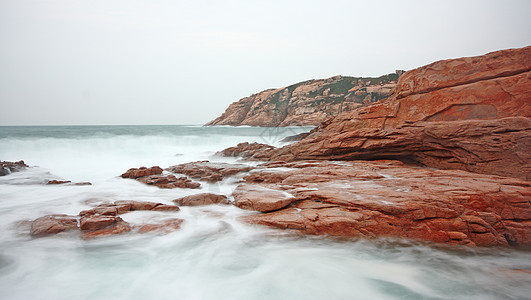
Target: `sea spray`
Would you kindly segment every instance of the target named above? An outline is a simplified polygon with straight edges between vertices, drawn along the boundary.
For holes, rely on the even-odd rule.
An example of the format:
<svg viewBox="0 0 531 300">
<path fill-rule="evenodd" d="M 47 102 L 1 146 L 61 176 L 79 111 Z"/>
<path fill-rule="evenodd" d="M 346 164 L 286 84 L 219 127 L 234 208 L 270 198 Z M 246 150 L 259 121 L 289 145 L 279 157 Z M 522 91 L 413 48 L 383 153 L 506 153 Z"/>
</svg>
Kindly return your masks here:
<svg viewBox="0 0 531 300">
<path fill-rule="evenodd" d="M 101 203 L 123 200 L 151 201 L 171 204 L 173 199 L 199 192 L 212 192 L 230 195 L 241 177 L 230 177 L 218 183 L 202 183 L 201 190 L 177 189 L 161 189 L 117 176 L 131 167 L 158 165 L 162 167 L 195 160 L 234 161 L 238 159 L 212 156 L 215 152 L 244 141 L 278 144 L 281 138 L 305 131 L 310 128 L 284 129 L 273 134 L 266 128 L 202 127 L 191 126 L 97 126 L 93 127 L 0 127 L 0 159 L 5 160 L 24 160 L 32 167 L 0 178 L 0 299 L 282 299 L 497 299 L 502 298 L 525 299 L 531 289 L 531 254 L 515 250 L 483 249 L 452 250 L 404 240 L 336 240 L 323 237 L 302 237 L 291 233 L 240 223 L 239 217 L 253 213 L 228 205 L 212 205 L 200 207 L 182 207 L 180 212 L 132 212 L 122 215 L 123 219 L 133 225 L 159 222 L 177 217 L 185 220 L 180 230 L 165 235 L 133 233 L 83 241 L 77 232 L 66 232 L 45 238 L 31 238 L 24 222 L 48 214 L 76 214 Z M 46 180 L 55 178 L 76 181 L 91 181 L 91 186 L 44 185 Z"/>
</svg>

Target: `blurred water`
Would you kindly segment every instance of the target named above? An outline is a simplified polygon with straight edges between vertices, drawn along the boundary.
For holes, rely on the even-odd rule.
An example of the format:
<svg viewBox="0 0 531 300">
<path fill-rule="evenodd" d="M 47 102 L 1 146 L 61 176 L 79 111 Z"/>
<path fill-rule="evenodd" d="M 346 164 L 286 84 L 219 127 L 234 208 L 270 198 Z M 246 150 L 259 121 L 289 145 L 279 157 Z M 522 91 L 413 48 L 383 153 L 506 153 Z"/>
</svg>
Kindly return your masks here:
<svg viewBox="0 0 531 300">
<path fill-rule="evenodd" d="M 132 212 L 121 216 L 131 224 L 151 223 L 177 217 L 186 220 L 181 230 L 165 235 L 131 233 L 123 235 L 84 241 L 75 231 L 44 238 L 31 238 L 20 222 L 53 213 L 75 214 L 99 203 L 120 200 L 154 201 L 170 204 L 172 199 L 198 192 L 214 192 L 229 195 L 238 182 L 237 176 L 216 184 L 203 184 L 201 190 L 174 189 L 165 190 L 116 177 L 131 167 L 158 165 L 164 167 L 183 162 L 198 160 L 231 161 L 236 159 L 211 156 L 217 151 L 244 141 L 278 144 L 281 138 L 308 130 L 304 128 L 284 129 L 182 126 L 82 126 L 76 127 L 0 127 L 0 159 L 12 161 L 22 159 L 34 167 L 0 178 L 0 299 L 527 299 L 531 296 L 531 253 L 502 249 L 478 249 L 450 250 L 415 242 L 395 240 L 357 241 L 341 241 L 318 237 L 297 237 L 289 233 L 240 223 L 238 217 L 250 213 L 231 206 L 182 207 L 180 212 Z M 93 186 L 45 186 L 42 182 L 54 178 L 92 182 Z"/>
</svg>

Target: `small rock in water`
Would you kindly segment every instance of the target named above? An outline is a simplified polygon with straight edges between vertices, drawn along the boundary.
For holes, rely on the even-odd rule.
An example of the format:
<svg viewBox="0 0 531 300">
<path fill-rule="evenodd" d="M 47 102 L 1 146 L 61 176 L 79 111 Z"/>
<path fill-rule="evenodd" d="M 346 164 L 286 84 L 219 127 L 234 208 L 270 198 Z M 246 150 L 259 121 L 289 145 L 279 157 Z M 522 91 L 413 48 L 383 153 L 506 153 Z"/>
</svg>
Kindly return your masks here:
<svg viewBox="0 0 531 300">
<path fill-rule="evenodd" d="M 76 217 L 72 216 L 64 215 L 47 215 L 34 220 L 31 224 L 30 234 L 33 236 L 44 236 L 61 232 L 73 229 L 77 229 L 77 221 Z"/>
<path fill-rule="evenodd" d="M 209 193 L 199 193 L 201 194 L 196 194 L 180 198 L 173 200 L 176 204 L 184 206 L 197 206 L 215 204 L 229 204 L 228 198 L 224 195 L 221 195 Z"/>
<path fill-rule="evenodd" d="M 0 161 L 0 176 L 3 176 L 11 174 L 11 173 L 20 171 L 28 167 L 29 166 L 25 164 L 23 160 L 16 162 Z"/>
</svg>

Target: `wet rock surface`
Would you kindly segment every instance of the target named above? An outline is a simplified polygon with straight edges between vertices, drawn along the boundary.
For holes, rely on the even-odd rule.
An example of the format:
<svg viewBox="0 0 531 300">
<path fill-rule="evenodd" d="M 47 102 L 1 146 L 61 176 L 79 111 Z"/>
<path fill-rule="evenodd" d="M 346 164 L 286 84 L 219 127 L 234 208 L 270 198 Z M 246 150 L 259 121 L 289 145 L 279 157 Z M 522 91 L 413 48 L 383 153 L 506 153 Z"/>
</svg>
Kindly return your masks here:
<svg viewBox="0 0 531 300">
<path fill-rule="evenodd" d="M 148 185 L 152 185 L 156 186 L 160 188 L 168 189 L 179 188 L 187 188 L 194 189 L 198 188 L 202 185 L 198 182 L 194 182 L 185 176 L 177 177 L 174 175 L 162 175 L 163 171 L 161 167 L 156 166 L 149 168 L 144 167 L 138 168 L 131 168 L 126 172 L 121 175 L 122 178 L 128 178 L 135 179 L 139 181 Z"/>
<path fill-rule="evenodd" d="M 172 166 L 165 169 L 170 172 L 184 174 L 194 179 L 211 182 L 217 182 L 222 180 L 226 177 L 235 175 L 242 172 L 247 172 L 255 168 L 242 164 L 233 164 L 216 162 L 204 161 L 196 161 L 198 162 L 193 162 L 181 164 Z"/>
<path fill-rule="evenodd" d="M 186 206 L 199 206 L 215 204 L 228 204 L 230 203 L 228 199 L 225 195 L 214 194 L 210 193 L 200 193 L 198 194 L 190 195 L 173 200 L 177 205 Z"/>
<path fill-rule="evenodd" d="M 138 232 L 141 233 L 153 232 L 156 233 L 167 233 L 180 229 L 182 224 L 185 221 L 182 219 L 172 219 L 156 224 L 146 224 L 139 227 Z"/>
<path fill-rule="evenodd" d="M 243 142 L 245 143 L 240 143 L 236 146 L 227 148 L 219 152 L 220 155 L 231 157 L 242 157 L 247 159 L 266 160 L 271 156 L 271 152 L 276 148 L 270 145 L 259 143 L 253 143 Z"/>
<path fill-rule="evenodd" d="M 77 218 L 75 216 L 61 215 L 49 215 L 38 218 L 31 223 L 30 235 L 37 237 L 49 235 L 78 228 L 77 222 Z"/>
<path fill-rule="evenodd" d="M 378 159 L 396 159 L 415 162 L 430 167 L 445 169 L 458 169 L 481 173 L 515 177 L 530 180 L 531 155 L 527 151 L 531 146 L 530 118 L 531 114 L 531 47 L 503 50 L 476 57 L 445 60 L 409 71 L 402 75 L 390 97 L 375 104 L 341 114 L 324 122 L 301 141 L 278 149 L 257 151 L 252 157 L 267 160 L 289 161 L 311 159 L 335 160 Z"/>
<path fill-rule="evenodd" d="M 154 166 L 150 168 L 143 167 L 137 168 L 132 168 L 127 171 L 121 175 L 119 175 L 123 178 L 129 178 L 136 179 L 142 177 L 153 175 L 158 175 L 162 174 L 163 170 L 159 167 L 158 166 Z"/>
<path fill-rule="evenodd" d="M 289 193 L 279 190 L 279 186 L 275 185 L 270 186 L 263 184 L 258 185 L 254 184 L 247 185 L 240 185 L 233 191 L 234 201 L 234 205 L 243 209 L 259 211 L 260 212 L 268 212 L 281 209 L 289 205 L 295 200 L 295 197 Z"/>
<path fill-rule="evenodd" d="M 180 210 L 178 206 L 152 202 L 130 201 L 117 201 L 113 203 L 100 204 L 92 209 L 81 211 L 78 216 L 58 215 L 48 215 L 37 219 L 31 222 L 30 235 L 38 237 L 55 234 L 64 231 L 75 229 L 81 230 L 81 236 L 85 239 L 107 236 L 126 233 L 131 231 L 133 227 L 122 219 L 119 215 L 132 211 L 136 211 L 140 210 L 151 211 L 176 212 Z M 159 224 L 150 224 L 145 228 L 140 227 L 139 233 L 156 230 L 158 232 L 167 232 L 178 229 L 183 220 L 177 219 L 172 219 L 173 221 L 164 222 Z"/>
<path fill-rule="evenodd" d="M 150 176 L 137 178 L 137 180 L 143 183 L 156 186 L 160 188 L 168 189 L 177 188 L 187 188 L 194 189 L 199 188 L 201 184 L 197 182 L 194 182 L 188 178 L 184 176 L 180 177 L 177 177 L 173 175 L 152 175 Z"/>
<path fill-rule="evenodd" d="M 16 162 L 0 161 L 0 176 L 3 176 L 8 175 L 14 172 L 17 172 L 24 169 L 28 167 L 23 160 L 21 160 Z"/>
<path fill-rule="evenodd" d="M 235 197 L 253 198 L 252 205 L 245 205 L 247 209 L 270 205 L 271 197 L 264 193 L 262 197 L 255 191 L 264 189 L 276 191 L 279 195 L 286 193 L 291 194 L 290 203 L 274 207 L 275 211 L 247 216 L 242 219 L 248 223 L 260 224 L 310 234 L 365 238 L 386 237 L 412 238 L 440 243 L 474 246 L 511 246 L 531 249 L 531 183 L 519 179 L 479 174 L 456 170 L 437 170 L 407 166 L 397 161 L 366 162 L 362 161 L 337 163 L 333 162 L 304 161 L 289 163 L 274 163 L 275 167 L 288 167 L 294 170 L 266 170 L 257 172 L 244 179 L 248 182 L 235 190 Z"/>
</svg>

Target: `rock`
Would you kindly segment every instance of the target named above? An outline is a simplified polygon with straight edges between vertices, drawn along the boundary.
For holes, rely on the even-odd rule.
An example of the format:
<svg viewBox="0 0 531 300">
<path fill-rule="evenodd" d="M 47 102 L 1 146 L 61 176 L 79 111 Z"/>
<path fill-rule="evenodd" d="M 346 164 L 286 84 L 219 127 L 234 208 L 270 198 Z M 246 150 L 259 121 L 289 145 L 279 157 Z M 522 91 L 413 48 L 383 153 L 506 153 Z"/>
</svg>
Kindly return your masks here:
<svg viewBox="0 0 531 300">
<path fill-rule="evenodd" d="M 183 206 L 198 206 L 216 204 L 228 204 L 230 203 L 225 195 L 221 195 L 209 193 L 201 193 L 187 196 L 174 200 L 173 201 L 177 204 Z"/>
<path fill-rule="evenodd" d="M 284 164 L 292 170 L 266 170 L 257 172 L 245 178 L 247 182 L 236 189 L 235 203 L 238 197 L 248 197 L 254 200 L 246 208 L 269 204 L 270 198 L 258 192 L 265 187 L 273 193 L 291 195 L 290 204 L 271 212 L 246 216 L 242 219 L 248 223 L 260 224 L 310 234 L 365 238 L 388 237 L 417 239 L 438 243 L 474 246 L 508 246 L 531 249 L 531 183 L 519 179 L 472 173 L 458 170 L 438 170 L 414 167 L 391 161 L 361 161 L 336 163 L 332 162 L 301 161 Z M 276 163 L 274 167 L 280 167 L 283 163 Z"/>
<path fill-rule="evenodd" d="M 23 160 L 16 162 L 0 161 L 0 176 L 4 176 L 12 173 L 13 172 L 17 172 L 24 169 L 28 167 L 29 166 L 25 164 Z"/>
<path fill-rule="evenodd" d="M 173 175 L 161 175 L 163 171 L 160 167 L 156 166 L 149 168 L 144 167 L 138 168 L 132 168 L 128 170 L 128 171 L 121 175 L 122 178 L 130 178 L 135 179 L 143 183 L 156 186 L 160 188 L 170 189 L 175 188 L 190 188 L 194 189 L 200 187 L 200 183 L 194 182 L 189 179 L 185 177 L 180 177 L 178 178 Z"/>
<path fill-rule="evenodd" d="M 117 215 L 131 211 L 138 210 L 165 211 L 179 211 L 179 207 L 175 205 L 168 205 L 160 203 L 133 201 L 117 201 L 114 203 L 101 204 L 91 209 L 79 212 L 79 228 L 83 231 L 81 236 L 85 239 L 96 237 L 125 233 L 131 231 L 131 226 Z M 53 234 L 63 231 L 78 228 L 76 217 L 64 215 L 49 215 L 37 219 L 31 223 L 31 235 L 38 236 Z M 173 219 L 165 223 L 152 225 L 150 230 L 147 227 L 142 230 L 147 231 L 163 229 L 162 227 L 167 227 L 167 229 L 177 229 L 180 224 L 180 219 Z"/>
<path fill-rule="evenodd" d="M 177 206 L 173 205 L 167 205 L 161 204 L 163 205 L 158 205 L 153 208 L 152 210 L 155 211 L 178 211 L 181 209 Z"/>
<path fill-rule="evenodd" d="M 277 210 L 285 207 L 292 203 L 295 199 L 295 197 L 289 193 L 272 188 L 264 185 L 255 184 L 253 185 L 240 185 L 233 191 L 234 205 L 243 209 L 259 211 L 260 212 L 268 212 Z"/>
<path fill-rule="evenodd" d="M 63 184 L 79 186 L 89 185 L 93 185 L 89 182 L 82 182 L 72 183 L 71 181 L 55 180 L 51 180 L 46 183 L 46 184 L 51 185 L 56 185 Z"/>
<path fill-rule="evenodd" d="M 30 234 L 37 237 L 42 236 L 53 234 L 73 229 L 77 229 L 77 221 L 76 217 L 72 216 L 64 215 L 47 215 L 34 220 L 31 224 Z"/>
<path fill-rule="evenodd" d="M 255 168 L 242 164 L 217 163 L 206 161 L 198 161 L 172 166 L 165 170 L 175 173 L 179 173 L 184 174 L 192 178 L 205 181 L 213 182 L 222 181 L 225 177 L 234 175 L 243 172 L 247 172 Z"/>
<path fill-rule="evenodd" d="M 115 201 L 114 204 L 118 209 L 125 212 L 131 210 L 133 211 L 138 210 L 151 210 L 157 206 L 158 205 L 162 205 L 162 203 L 149 202 L 133 201 L 127 201 L 121 200 L 123 201 Z"/>
<path fill-rule="evenodd" d="M 531 71 L 531 60 L 530 56 L 531 47 L 524 47 L 524 48 L 496 51 L 480 56 L 438 61 L 411 71 L 405 72 L 400 78 L 398 86 L 391 93 L 391 98 L 400 99 L 415 94 L 421 94 L 444 88 L 459 86 L 486 80 L 503 77 L 507 77 Z"/>
<path fill-rule="evenodd" d="M 235 147 L 230 147 L 225 149 L 218 153 L 224 156 L 234 157 L 238 156 L 243 157 L 249 159 L 255 159 L 259 160 L 262 159 L 266 159 L 270 157 L 270 152 L 276 148 L 272 146 L 265 144 L 257 143 L 253 143 L 243 142 L 245 143 L 240 143 Z"/>
<path fill-rule="evenodd" d="M 131 231 L 131 226 L 126 222 L 121 219 L 122 218 L 117 217 L 115 222 L 111 226 L 99 229 L 92 231 L 86 231 L 82 233 L 83 240 L 84 239 L 88 239 L 96 237 L 102 237 L 126 233 Z"/>
<path fill-rule="evenodd" d="M 158 224 L 146 224 L 141 226 L 138 230 L 139 233 L 155 232 L 162 233 L 167 233 L 180 229 L 181 225 L 184 221 L 183 219 L 171 219 Z"/>
<path fill-rule="evenodd" d="M 80 229 L 86 231 L 91 231 L 101 229 L 109 226 L 115 223 L 117 217 L 108 215 L 87 215 L 89 216 L 84 216 L 80 218 Z"/>
<path fill-rule="evenodd" d="M 366 104 L 378 101 L 387 97 L 396 84 L 399 75 L 395 73 L 375 78 L 364 78 L 337 76 L 322 80 L 310 80 L 279 89 L 269 89 L 242 99 L 230 105 L 222 115 L 205 125 L 224 125 L 279 126 L 302 125 L 317 125 L 323 121 L 342 112 L 349 111 Z"/>
<path fill-rule="evenodd" d="M 55 180 L 51 180 L 47 182 L 48 185 L 57 184 L 64 184 L 71 183 L 71 181 L 65 181 Z"/>
<path fill-rule="evenodd" d="M 179 211 L 179 207 L 174 205 L 168 205 L 160 203 L 151 202 L 131 201 L 123 201 L 117 201 L 112 204 L 102 204 L 92 209 L 82 211 L 78 214 L 82 217 L 95 215 L 114 216 L 132 211 L 144 210 L 161 211 Z"/>
<path fill-rule="evenodd" d="M 146 184 L 150 185 L 154 185 L 160 188 L 168 189 L 177 188 L 188 188 L 195 189 L 200 187 L 200 183 L 194 182 L 186 177 L 180 177 L 178 178 L 173 175 L 168 175 L 164 176 L 160 175 L 152 175 L 149 176 L 137 178 L 137 180 Z"/>
<path fill-rule="evenodd" d="M 407 72 L 400 78 L 397 86 L 390 98 L 373 105 L 342 114 L 323 123 L 300 142 L 262 153 L 262 157 L 266 157 L 272 160 L 331 159 L 351 160 L 356 159 L 398 159 L 420 163 L 429 167 L 459 169 L 482 173 L 530 179 L 529 165 L 531 157 L 528 153 L 531 143 L 529 120 L 531 116 L 531 74 L 530 68 L 531 46 L 520 49 L 503 50 L 477 57 L 442 61 Z"/>
<path fill-rule="evenodd" d="M 303 140 L 301 139 L 305 138 L 310 135 L 310 132 L 306 132 L 291 136 L 288 136 L 281 140 L 280 142 L 285 142 L 283 143 L 289 142 L 293 142 Z"/>
<path fill-rule="evenodd" d="M 73 185 L 79 186 L 92 185 L 92 183 L 88 182 L 77 182 L 72 184 Z"/>
<path fill-rule="evenodd" d="M 130 178 L 135 179 L 146 176 L 155 175 L 159 175 L 163 172 L 162 168 L 161 168 L 157 166 L 153 166 L 155 167 L 148 168 L 144 167 L 136 168 L 132 168 L 130 169 L 126 172 L 121 175 L 122 178 Z"/>
</svg>

